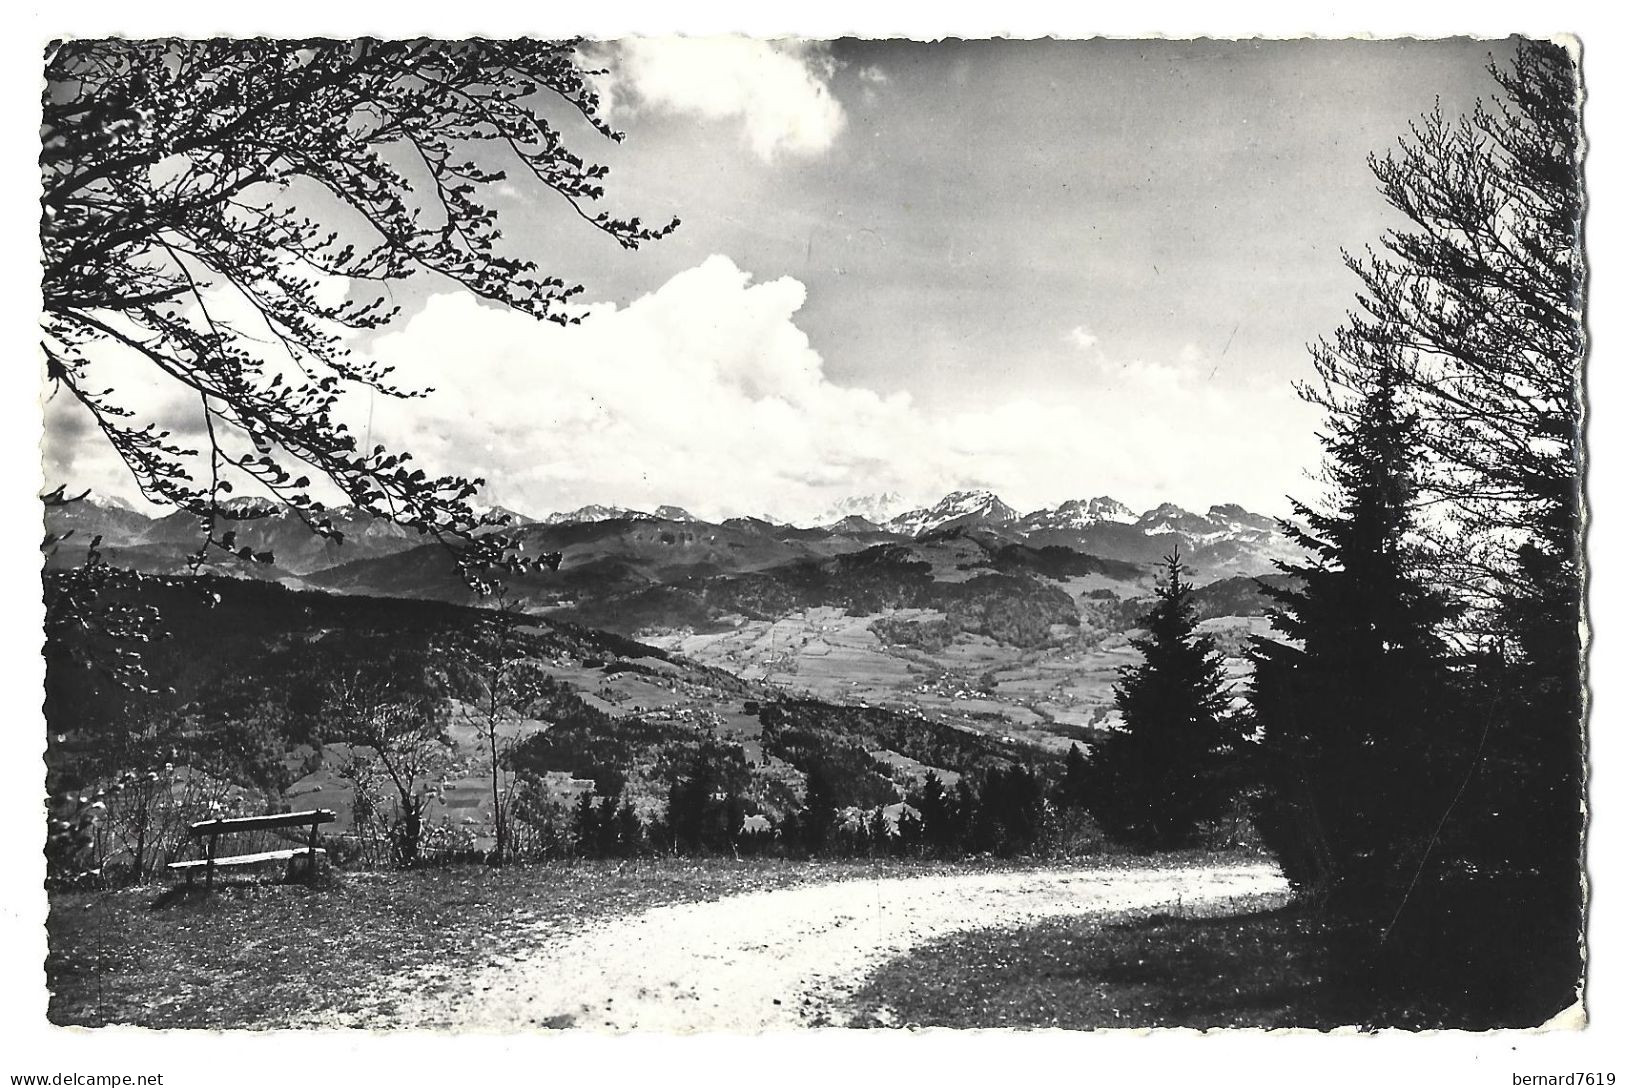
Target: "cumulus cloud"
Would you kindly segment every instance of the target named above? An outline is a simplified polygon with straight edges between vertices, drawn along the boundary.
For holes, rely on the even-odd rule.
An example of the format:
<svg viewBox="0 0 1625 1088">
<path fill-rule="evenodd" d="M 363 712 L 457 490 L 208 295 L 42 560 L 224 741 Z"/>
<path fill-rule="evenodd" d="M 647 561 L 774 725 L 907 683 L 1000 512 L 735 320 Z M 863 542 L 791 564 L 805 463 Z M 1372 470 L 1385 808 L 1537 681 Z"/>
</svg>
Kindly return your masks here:
<svg viewBox="0 0 1625 1088">
<path fill-rule="evenodd" d="M 769 41 L 738 36 L 632 38 L 604 46 L 608 74 L 600 78 L 599 91 L 612 118 L 617 111 L 641 111 L 688 115 L 711 120 L 741 120 L 746 140 L 760 158 L 771 161 L 779 151 L 812 156 L 826 151 L 845 126 L 845 114 L 829 85 L 836 66 L 825 45 L 791 40 Z"/>
<path fill-rule="evenodd" d="M 758 283 L 726 258 L 713 257 L 623 308 L 592 306 L 583 324 L 562 328 L 491 308 L 462 295 L 438 295 L 404 327 L 377 342 L 374 354 L 396 365 L 402 381 L 436 385 L 432 397 L 405 405 L 377 403 L 373 427 L 433 464 L 475 469 L 490 479 L 492 500 L 541 511 L 599 501 L 645 506 L 679 501 L 726 514 L 815 506 L 826 495 L 885 467 L 899 441 L 920 440 L 920 422 L 906 394 L 889 396 L 833 383 L 793 316 L 806 299 L 803 284 L 788 278 Z"/>
<path fill-rule="evenodd" d="M 759 282 L 724 256 L 714 256 L 623 308 L 601 304 L 577 327 L 547 326 L 459 295 L 438 295 L 406 325 L 377 344 L 377 355 L 398 366 L 402 380 L 438 387 L 428 400 L 376 405 L 375 432 L 412 449 L 430 465 L 487 476 L 491 501 L 538 513 L 600 501 L 647 507 L 673 501 L 708 516 L 768 512 L 794 518 L 823 509 L 840 496 L 890 490 L 923 503 L 953 488 L 990 486 L 1015 505 L 1033 507 L 1105 491 L 1146 507 L 1167 498 L 1188 503 L 1237 501 L 1274 510 L 1315 458 L 1312 418 L 1285 385 L 1224 385 L 1207 380 L 1207 366 L 1142 360 L 1118 361 L 1091 351 L 1079 395 L 1040 393 L 954 412 L 929 411 L 903 393 L 887 395 L 830 380 L 822 358 L 795 321 L 807 291 L 793 277 Z"/>
<path fill-rule="evenodd" d="M 707 517 L 765 513 L 803 519 L 848 495 L 895 491 L 911 502 L 930 503 L 951 489 L 987 486 L 1023 510 L 1107 492 L 1139 508 L 1167 500 L 1193 505 L 1235 501 L 1270 513 L 1281 510 L 1284 491 L 1302 492 L 1301 468 L 1317 462 L 1313 418 L 1284 383 L 1252 385 L 1211 381 L 1205 362 L 1117 360 L 1096 346 L 1053 387 L 956 411 L 930 410 L 904 393 L 885 394 L 834 381 L 796 320 L 807 290 L 793 277 L 759 282 L 725 256 L 714 256 L 626 306 L 594 305 L 581 325 L 559 327 L 458 294 L 435 294 L 421 311 L 377 341 L 370 353 L 396 367 L 400 384 L 436 390 L 424 400 L 350 397 L 348 423 L 374 440 L 412 451 L 426 469 L 486 477 L 484 500 L 538 515 L 598 501 L 647 508 L 674 502 Z M 55 439 L 58 465 L 72 464 L 99 483 L 115 474 L 93 434 L 62 429 Z"/>
</svg>

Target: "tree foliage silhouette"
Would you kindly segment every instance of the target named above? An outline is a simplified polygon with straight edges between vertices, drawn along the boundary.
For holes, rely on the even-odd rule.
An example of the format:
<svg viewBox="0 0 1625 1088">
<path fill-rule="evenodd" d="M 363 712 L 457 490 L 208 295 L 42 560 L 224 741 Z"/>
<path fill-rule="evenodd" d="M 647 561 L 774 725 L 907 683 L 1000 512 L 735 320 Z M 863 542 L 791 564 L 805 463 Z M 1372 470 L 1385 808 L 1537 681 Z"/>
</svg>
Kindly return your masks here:
<svg viewBox="0 0 1625 1088">
<path fill-rule="evenodd" d="M 1449 708 L 1446 644 L 1438 632 L 1454 611 L 1448 599 L 1421 575 L 1414 520 L 1418 444 L 1416 415 L 1398 404 L 1398 349 L 1383 347 L 1366 360 L 1365 394 L 1328 422 L 1326 480 L 1336 505 L 1327 513 L 1293 502 L 1302 525 L 1286 522 L 1283 528 L 1310 556 L 1309 562 L 1280 564 L 1295 582 L 1265 590 L 1277 602 L 1269 617 L 1289 642 L 1262 639 L 1255 645 L 1252 702 L 1268 784 L 1258 823 L 1294 883 L 1341 908 L 1394 909 L 1439 820 L 1441 794 L 1467 767 Z"/>
<path fill-rule="evenodd" d="M 408 867 L 419 863 L 428 807 L 439 796 L 433 779 L 447 772 L 455 752 L 446 731 L 447 701 L 443 695 L 405 696 L 398 690 L 394 676 L 366 670 L 338 678 L 331 684 L 328 711 L 335 717 L 333 734 L 349 737 L 356 747 L 339 772 L 355 786 L 357 806 L 374 816 L 383 816 L 379 778 L 386 779 L 394 794 L 384 825 L 396 863 Z"/>
<path fill-rule="evenodd" d="M 1283 854 L 1345 901 L 1363 883 L 1374 940 L 1394 981 L 1431 983 L 1474 996 L 1484 1023 L 1529 1023 L 1572 1002 L 1581 965 L 1583 762 L 1581 362 L 1584 354 L 1580 88 L 1574 57 L 1552 42 L 1519 41 L 1509 66 L 1490 65 L 1502 93 L 1457 122 L 1434 109 L 1392 153 L 1370 160 L 1381 192 L 1409 224 L 1384 235 L 1379 248 L 1346 259 L 1361 281 L 1358 310 L 1312 351 L 1320 383 L 1302 391 L 1333 419 L 1327 453 L 1344 500 L 1303 538 L 1315 553 L 1302 594 L 1284 596 L 1279 623 L 1303 645 L 1262 649 L 1254 699 L 1279 773 L 1298 759 L 1296 785 L 1274 799 L 1277 841 L 1296 835 Z M 1454 649 L 1449 684 L 1440 681 L 1440 635 Z M 1462 710 L 1456 726 L 1439 706 L 1456 687 Z M 1413 531 L 1433 546 L 1407 552 L 1402 543 Z"/>
<path fill-rule="evenodd" d="M 1361 308 L 1316 352 L 1318 365 L 1336 382 L 1374 345 L 1403 350 L 1402 393 L 1417 412 L 1429 473 L 1421 499 L 1434 511 L 1428 526 L 1441 538 L 1439 574 L 1468 605 L 1468 636 L 1505 658 L 1505 678 L 1519 690 L 1500 701 L 1510 715 L 1499 739 L 1523 749 L 1503 762 L 1530 760 L 1550 776 L 1528 791 L 1551 803 L 1539 818 L 1551 835 L 1573 840 L 1579 829 L 1581 674 L 1581 363 L 1584 352 L 1580 86 L 1574 58 L 1551 42 L 1523 41 L 1508 67 L 1490 66 L 1503 94 L 1454 125 L 1434 110 L 1392 154 L 1371 160 L 1381 191 L 1412 226 L 1385 235 L 1381 251 L 1348 260 L 1362 281 Z"/>
<path fill-rule="evenodd" d="M 462 717 L 481 743 L 491 771 L 491 815 L 494 843 L 489 862 L 499 868 L 509 859 L 512 836 L 512 801 L 518 778 L 513 772 L 513 757 L 518 745 L 516 728 L 553 687 L 547 676 L 528 655 L 518 631 L 524 617 L 518 606 L 499 590 L 495 607 L 486 611 L 459 649 L 468 675 L 476 680 L 476 694 L 462 706 Z M 551 738 L 541 733 L 541 744 L 546 745 Z"/>
<path fill-rule="evenodd" d="M 1191 587 L 1177 552 L 1166 558 L 1166 576 L 1157 588 L 1157 600 L 1145 619 L 1147 634 L 1132 641 L 1144 661 L 1124 669 L 1115 693 L 1125 724 L 1096 745 L 1085 793 L 1087 808 L 1109 836 L 1138 847 L 1164 850 L 1189 842 L 1201 821 L 1221 815 L 1229 799 L 1222 764 L 1233 751 L 1237 732 L 1229 714 L 1223 662 L 1211 638 L 1197 634 Z"/>
<path fill-rule="evenodd" d="M 49 380 L 84 408 L 150 500 L 192 512 L 203 521 L 199 559 L 210 550 L 268 560 L 236 545 L 229 523 L 246 513 L 223 503 L 232 488 L 247 483 L 273 495 L 318 534 L 340 536 L 311 489 L 324 478 L 361 508 L 455 545 L 472 584 L 534 562 L 482 527 L 469 502 L 481 481 L 425 474 L 405 452 L 363 447 L 338 415 L 343 393 L 361 388 L 404 399 L 426 393 L 392 384 L 389 365 L 357 355 L 354 338 L 391 320 L 390 286 L 425 271 L 542 320 L 579 321 L 567 304 L 580 290 L 506 251 L 491 194 L 510 177 L 556 195 L 592 228 L 630 249 L 673 230 L 588 210 L 602 197 L 606 169 L 574 153 L 545 111 L 556 109 L 615 141 L 572 41 L 184 40 L 71 41 L 53 45 L 47 55 L 42 134 L 43 341 Z M 199 449 L 146 417 L 129 389 L 108 382 L 100 364 L 114 355 L 132 360 L 197 402 Z"/>
<path fill-rule="evenodd" d="M 1078 744 L 1073 742 L 1069 748 L 1064 763 L 1063 777 L 1056 788 L 1056 803 L 1063 808 L 1079 808 L 1086 805 L 1088 794 L 1089 764 Z"/>
<path fill-rule="evenodd" d="M 1528 544 L 1565 562 L 1550 576 L 1573 581 L 1579 526 L 1580 361 L 1584 352 L 1581 220 L 1579 89 L 1575 61 L 1553 42 L 1521 42 L 1509 69 L 1490 65 L 1504 95 L 1457 122 L 1447 122 L 1438 109 L 1418 122 L 1394 152 L 1370 160 L 1381 193 L 1411 224 L 1383 235 L 1380 249 L 1345 259 L 1361 280 L 1360 308 L 1315 352 L 1318 366 L 1335 382 L 1349 366 L 1357 386 L 1363 358 L 1374 345 L 1399 349 L 1406 360 L 1401 382 L 1419 415 L 1419 439 L 1430 460 L 1429 497 L 1447 508 L 1456 546 L 1447 552 L 1458 587 L 1503 599 L 1531 576 L 1520 554 Z"/>
</svg>

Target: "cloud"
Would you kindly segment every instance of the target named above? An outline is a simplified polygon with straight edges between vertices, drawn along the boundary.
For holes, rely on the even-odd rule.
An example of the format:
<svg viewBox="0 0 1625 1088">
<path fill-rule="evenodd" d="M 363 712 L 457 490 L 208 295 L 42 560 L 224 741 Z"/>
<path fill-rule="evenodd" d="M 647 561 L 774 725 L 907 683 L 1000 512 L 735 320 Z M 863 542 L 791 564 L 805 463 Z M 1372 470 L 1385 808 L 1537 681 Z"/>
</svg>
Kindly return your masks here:
<svg viewBox="0 0 1625 1088">
<path fill-rule="evenodd" d="M 600 501 L 641 505 L 683 501 L 722 515 L 806 507 L 881 468 L 895 455 L 897 437 L 923 438 L 909 398 L 834 384 L 793 317 L 805 301 L 805 287 L 791 277 L 758 283 L 726 257 L 712 257 L 623 308 L 594 305 L 580 326 L 559 327 L 488 307 L 464 295 L 434 295 L 421 313 L 377 343 L 373 354 L 396 365 L 403 383 L 436 385 L 431 397 L 408 404 L 375 404 L 374 432 L 413 450 L 427 464 L 477 471 L 492 481 L 491 500 L 523 509 L 546 510 Z"/>
<path fill-rule="evenodd" d="M 796 320 L 807 290 L 793 277 L 758 282 L 726 256 L 713 256 L 625 306 L 594 305 L 582 324 L 560 328 L 455 292 L 431 296 L 422 310 L 378 339 L 368 353 L 398 368 L 393 377 L 406 387 L 435 387 L 427 398 L 404 401 L 362 394 L 347 398 L 345 422 L 372 440 L 411 451 L 426 470 L 487 478 L 483 500 L 538 515 L 600 501 L 647 508 L 672 502 L 711 518 L 753 513 L 803 519 L 850 495 L 895 491 L 911 502 L 927 503 L 956 488 L 989 487 L 1023 510 L 1105 493 L 1143 509 L 1166 499 L 1191 506 L 1233 501 L 1270 513 L 1283 510 L 1283 493 L 1305 491 L 1300 468 L 1317 462 L 1313 416 L 1285 385 L 1209 381 L 1210 366 L 1158 360 L 1117 360 L 1095 343 L 1082 363 L 1058 368 L 1053 382 L 1028 394 L 954 410 L 928 409 L 904 393 L 886 394 L 834 381 Z M 118 475 L 98 435 L 62 426 L 54 438 L 54 462 L 75 472 L 52 482 L 103 484 Z"/>
<path fill-rule="evenodd" d="M 1081 351 L 1088 351 L 1099 343 L 1098 337 L 1081 324 L 1070 329 L 1066 335 L 1066 340 Z"/>
<path fill-rule="evenodd" d="M 845 125 L 845 114 L 829 85 L 836 66 L 825 45 L 788 40 L 768 41 L 739 36 L 632 38 L 596 48 L 606 55 L 590 58 L 607 66 L 608 74 L 599 78 L 599 92 L 612 118 L 617 111 L 683 114 L 709 120 L 740 119 L 748 142 L 759 158 L 771 161 L 779 151 L 810 157 L 828 150 Z"/>
<path fill-rule="evenodd" d="M 1300 467 L 1316 462 L 1312 417 L 1286 386 L 1208 382 L 1208 367 L 1149 360 L 1116 361 L 1095 349 L 1076 383 L 959 411 L 929 411 L 904 393 L 887 395 L 830 380 L 822 358 L 795 321 L 807 289 L 790 276 L 759 283 L 725 256 L 713 256 L 624 307 L 598 305 L 580 326 L 551 326 L 456 295 L 436 295 L 421 314 L 376 344 L 378 357 L 398 366 L 402 382 L 437 387 L 427 400 L 375 404 L 374 432 L 413 450 L 430 467 L 486 476 L 490 501 L 537 513 L 600 501 L 647 507 L 671 501 L 712 517 L 765 512 L 792 518 L 806 516 L 847 495 L 890 490 L 923 503 L 957 487 L 990 486 L 1015 505 L 1032 507 L 1104 492 L 1145 507 L 1166 499 L 1190 504 L 1235 501 L 1272 511 L 1281 509 L 1284 490 L 1302 491 Z"/>
</svg>

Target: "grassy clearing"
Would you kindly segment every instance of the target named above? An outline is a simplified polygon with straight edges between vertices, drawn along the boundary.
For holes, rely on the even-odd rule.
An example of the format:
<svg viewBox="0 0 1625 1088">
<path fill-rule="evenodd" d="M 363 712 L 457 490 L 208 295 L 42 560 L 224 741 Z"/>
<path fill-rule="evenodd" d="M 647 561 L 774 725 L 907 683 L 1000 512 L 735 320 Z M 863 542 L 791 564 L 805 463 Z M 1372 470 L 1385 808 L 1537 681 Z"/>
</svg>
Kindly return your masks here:
<svg viewBox="0 0 1625 1088">
<path fill-rule="evenodd" d="M 399 972 L 422 968 L 435 972 L 424 986 L 453 985 L 457 976 L 579 923 L 671 903 L 700 901 L 809 882 L 875 875 L 874 862 L 663 860 L 534 865 L 497 870 L 477 865 L 408 872 L 340 873 L 333 887 L 313 890 L 300 885 L 248 881 L 225 884 L 211 898 L 159 886 L 52 893 L 48 929 L 49 1018 L 53 1023 L 87 1026 L 130 1024 L 151 1027 L 298 1027 L 331 1022 L 332 1017 L 365 1009 L 368 1020 L 387 1025 L 392 1010 L 378 983 Z M 888 876 L 906 871 L 887 863 Z"/>
<path fill-rule="evenodd" d="M 1240 919 L 1207 920 L 1148 913 L 1113 919 L 1065 919 L 1018 928 L 973 930 L 929 944 L 874 974 L 854 998 L 856 1026 L 918 1026 L 964 1028 L 1142 1028 L 1159 1027 L 1302 1026 L 1301 1007 L 1321 978 L 1312 942 L 1294 940 L 1290 911 L 1267 909 L 1278 904 L 1235 902 L 1228 909 L 1266 908 Z"/>
<path fill-rule="evenodd" d="M 1152 913 L 1104 919 L 1068 919 L 1018 928 L 969 931 L 932 943 L 881 969 L 854 995 L 855 1025 L 972 1028 L 1305 1028 L 1327 1030 L 1339 1027 L 1430 1029 L 1535 1026 L 1557 1013 L 1572 999 L 1560 977 L 1536 989 L 1482 976 L 1472 981 L 1431 971 L 1433 985 L 1374 985 L 1367 958 L 1353 933 L 1280 901 L 1235 901 L 1213 907 L 1211 915 Z M 1507 949 L 1486 949 L 1485 967 Z"/>
</svg>

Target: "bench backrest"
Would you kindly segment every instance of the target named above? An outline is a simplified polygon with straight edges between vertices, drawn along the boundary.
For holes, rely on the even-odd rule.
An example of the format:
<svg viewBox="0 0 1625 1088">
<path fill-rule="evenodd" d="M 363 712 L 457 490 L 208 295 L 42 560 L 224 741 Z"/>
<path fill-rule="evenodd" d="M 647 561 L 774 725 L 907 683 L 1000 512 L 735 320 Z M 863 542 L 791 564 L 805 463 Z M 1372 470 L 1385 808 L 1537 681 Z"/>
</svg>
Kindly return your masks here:
<svg viewBox="0 0 1625 1088">
<path fill-rule="evenodd" d="M 330 822 L 336 820 L 336 814 L 330 810 L 312 810 L 263 816 L 213 819 L 190 824 L 189 831 L 192 836 L 215 835 L 237 832 L 312 825 Z"/>
</svg>

